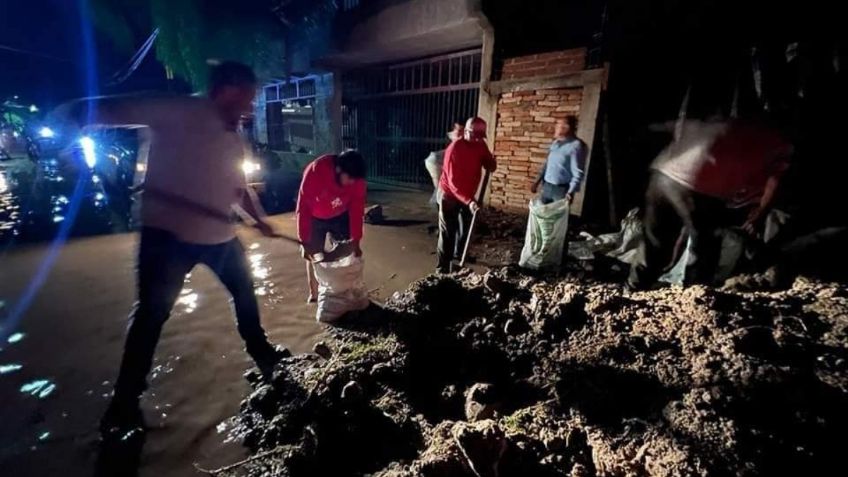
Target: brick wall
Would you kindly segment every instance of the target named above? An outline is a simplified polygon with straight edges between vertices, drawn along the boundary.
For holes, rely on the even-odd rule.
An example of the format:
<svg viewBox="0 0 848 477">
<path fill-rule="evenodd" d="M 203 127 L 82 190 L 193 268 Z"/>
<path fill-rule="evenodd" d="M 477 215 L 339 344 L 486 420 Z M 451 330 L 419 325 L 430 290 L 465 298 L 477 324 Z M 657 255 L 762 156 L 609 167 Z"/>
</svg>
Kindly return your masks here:
<svg viewBox="0 0 848 477">
<path fill-rule="evenodd" d="M 581 48 L 511 58 L 504 61 L 501 78 L 503 80 L 509 80 L 561 75 L 581 71 L 585 68 L 586 48 Z"/>
<path fill-rule="evenodd" d="M 547 156 L 549 146 L 552 141 L 556 119 L 568 115 L 577 115 L 581 108 L 582 88 L 574 89 L 552 89 L 504 93 L 499 99 L 494 153 L 498 162 L 498 169 L 491 178 L 490 203 L 493 207 L 500 209 L 526 212 L 528 203 L 532 196 L 528 189 L 537 176 Z"/>
</svg>

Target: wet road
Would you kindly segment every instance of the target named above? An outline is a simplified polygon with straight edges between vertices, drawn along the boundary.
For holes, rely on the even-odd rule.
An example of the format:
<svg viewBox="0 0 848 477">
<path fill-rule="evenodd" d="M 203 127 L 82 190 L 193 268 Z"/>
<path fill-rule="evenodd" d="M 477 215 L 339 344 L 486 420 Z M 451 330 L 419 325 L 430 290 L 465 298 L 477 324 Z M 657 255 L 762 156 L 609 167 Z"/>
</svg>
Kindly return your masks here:
<svg viewBox="0 0 848 477">
<path fill-rule="evenodd" d="M 91 476 L 98 460 L 97 422 L 105 407 L 119 361 L 128 311 L 134 298 L 133 256 L 137 238 L 134 233 L 72 239 L 61 248 L 54 264 L 17 328 L 4 330 L 8 337 L 0 347 L 0 469 L 16 469 L 15 476 Z M 207 469 L 234 462 L 245 455 L 239 444 L 226 442 L 218 430 L 221 423 L 237 412 L 239 403 L 248 388 L 241 374 L 250 366 L 235 328 L 226 292 L 205 269 L 199 268 L 187 279 L 177 305 L 161 339 L 150 390 L 143 404 L 149 423 L 153 425 L 140 456 L 140 476 L 174 476 L 195 475 L 194 462 Z M 251 231 L 242 231 L 255 279 L 265 325 L 273 341 L 289 346 L 295 352 L 307 352 L 323 331 L 314 318 L 314 305 L 307 305 L 303 265 L 295 248 L 286 243 L 257 237 Z M 434 237 L 428 236 L 426 224 L 403 227 L 366 227 L 366 282 L 380 300 L 432 270 Z M 26 292 L 49 251 L 47 243 L 7 248 L 0 257 L 0 323 L 7 325 L 8 313 Z M 291 214 L 274 218 L 284 232 L 294 234 L 295 224 Z M 388 217 L 408 219 L 407 210 L 386 207 Z M 427 195 L 415 194 L 400 201 L 426 203 Z"/>
</svg>

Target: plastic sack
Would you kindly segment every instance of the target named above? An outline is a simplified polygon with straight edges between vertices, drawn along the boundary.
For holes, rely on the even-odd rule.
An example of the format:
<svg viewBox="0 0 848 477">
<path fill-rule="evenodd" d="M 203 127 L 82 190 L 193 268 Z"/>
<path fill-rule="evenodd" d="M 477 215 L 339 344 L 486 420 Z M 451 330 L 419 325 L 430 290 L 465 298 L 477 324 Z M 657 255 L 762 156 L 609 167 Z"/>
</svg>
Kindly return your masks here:
<svg viewBox="0 0 848 477">
<path fill-rule="evenodd" d="M 440 179 L 443 167 L 445 150 L 431 152 L 425 161 L 425 167 L 431 178 L 434 187 L 434 191 L 430 199 L 430 204 L 438 206 L 439 184 Z"/>
<path fill-rule="evenodd" d="M 549 204 L 542 204 L 539 199 L 533 199 L 529 205 L 529 214 L 524 246 L 521 253 L 519 265 L 524 268 L 539 270 L 559 270 L 561 267 L 568 225 L 569 213 L 569 202 L 565 200 L 556 201 Z"/>
<path fill-rule="evenodd" d="M 369 306 L 370 302 L 364 282 L 364 260 L 352 254 L 335 261 L 314 263 L 315 276 L 318 282 L 318 297 L 316 317 L 317 321 L 323 323 L 330 323 L 337 320 L 348 312 L 363 310 Z"/>
</svg>

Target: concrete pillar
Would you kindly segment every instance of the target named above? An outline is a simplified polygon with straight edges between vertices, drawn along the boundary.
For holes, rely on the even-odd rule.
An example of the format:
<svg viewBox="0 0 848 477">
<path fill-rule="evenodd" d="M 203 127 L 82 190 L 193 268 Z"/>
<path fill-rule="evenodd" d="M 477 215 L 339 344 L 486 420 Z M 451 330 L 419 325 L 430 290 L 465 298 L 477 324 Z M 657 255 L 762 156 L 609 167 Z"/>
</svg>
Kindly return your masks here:
<svg viewBox="0 0 848 477">
<path fill-rule="evenodd" d="M 482 31 L 481 74 L 481 79 L 478 97 L 478 110 L 477 115 L 487 121 L 487 131 L 488 143 L 490 150 L 494 151 L 496 130 L 498 95 L 490 94 L 489 86 L 492 80 L 494 57 L 494 50 L 495 36 L 494 29 L 483 12 L 479 0 L 471 0 L 471 8 L 477 18 L 479 26 Z M 486 190 L 485 202 L 487 205 L 490 201 L 490 190 Z M 488 187 L 491 188 L 491 180 Z"/>
</svg>

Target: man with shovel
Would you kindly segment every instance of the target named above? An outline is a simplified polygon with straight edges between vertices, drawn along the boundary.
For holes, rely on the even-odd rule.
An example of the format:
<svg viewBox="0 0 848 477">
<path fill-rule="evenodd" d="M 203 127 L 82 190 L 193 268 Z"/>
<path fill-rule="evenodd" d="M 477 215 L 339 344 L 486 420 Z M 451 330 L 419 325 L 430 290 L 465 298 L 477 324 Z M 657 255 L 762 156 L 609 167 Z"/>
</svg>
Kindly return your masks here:
<svg viewBox="0 0 848 477">
<path fill-rule="evenodd" d="M 487 125 L 483 118 L 475 117 L 467 121 L 464 133 L 464 138 L 454 141 L 445 152 L 444 168 L 439 183 L 440 196 L 439 203 L 439 236 L 437 250 L 438 259 L 437 273 L 451 273 L 453 259 L 459 258 L 468 239 L 473 216 L 480 208 L 475 196 L 479 187 L 483 168 L 490 174 L 496 169 L 496 161 L 485 142 Z"/>
<path fill-rule="evenodd" d="M 145 426 L 138 400 L 147 386 L 146 380 L 162 330 L 183 287 L 185 277 L 197 264 L 204 264 L 213 271 L 233 298 L 238 330 L 246 345 L 246 350 L 267 378 L 283 354 L 270 344 L 262 327 L 249 264 L 243 247 L 235 232 L 232 207 L 239 205 L 256 221 L 256 227 L 266 236 L 277 236 L 248 187 L 241 166 L 246 149 L 238 130 L 242 117 L 251 112 L 257 84 L 256 76 L 248 66 L 233 62 L 225 62 L 211 68 L 208 97 L 98 98 L 70 103 L 59 108 L 54 114 L 60 119 L 79 125 L 115 127 L 142 126 L 148 128 L 153 138 L 143 190 L 142 219 L 138 257 L 138 299 L 131 319 L 122 360 L 111 403 L 101 423 L 101 430 L 107 437 Z"/>
</svg>

